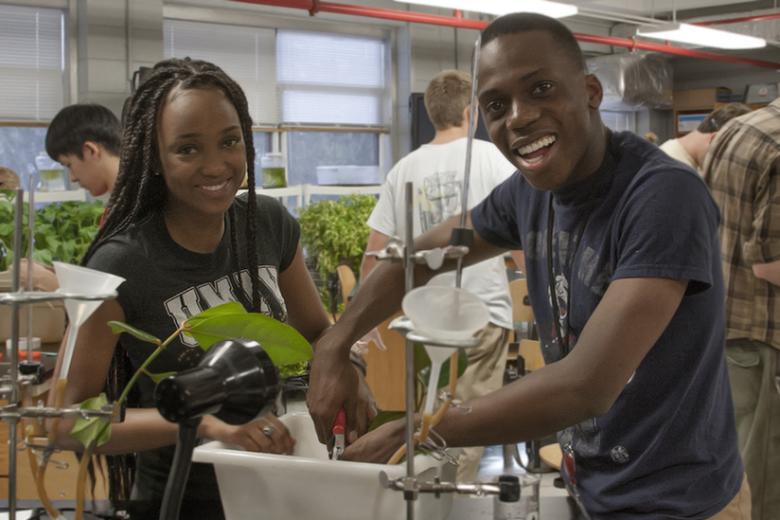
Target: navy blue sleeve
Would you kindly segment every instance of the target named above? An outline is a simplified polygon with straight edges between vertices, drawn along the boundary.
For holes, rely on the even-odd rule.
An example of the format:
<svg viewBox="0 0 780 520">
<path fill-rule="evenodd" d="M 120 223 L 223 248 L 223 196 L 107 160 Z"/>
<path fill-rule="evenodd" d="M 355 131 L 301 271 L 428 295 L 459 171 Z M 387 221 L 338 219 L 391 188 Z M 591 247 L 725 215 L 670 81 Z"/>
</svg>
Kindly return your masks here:
<svg viewBox="0 0 780 520">
<path fill-rule="evenodd" d="M 520 198 L 522 178 L 521 173 L 515 172 L 512 176 L 492 190 L 490 194 L 479 204 L 471 210 L 471 219 L 475 230 L 481 238 L 496 246 L 508 249 L 522 249 L 521 237 L 518 216 L 521 210 Z"/>
<path fill-rule="evenodd" d="M 695 173 L 681 169 L 664 169 L 638 175 L 623 204 L 615 230 L 617 234 L 616 268 L 611 279 L 656 277 L 690 281 L 688 293 L 697 292 L 709 288 L 713 282 L 713 255 L 719 255 L 717 232 L 719 216 L 718 210 L 705 185 Z"/>
</svg>

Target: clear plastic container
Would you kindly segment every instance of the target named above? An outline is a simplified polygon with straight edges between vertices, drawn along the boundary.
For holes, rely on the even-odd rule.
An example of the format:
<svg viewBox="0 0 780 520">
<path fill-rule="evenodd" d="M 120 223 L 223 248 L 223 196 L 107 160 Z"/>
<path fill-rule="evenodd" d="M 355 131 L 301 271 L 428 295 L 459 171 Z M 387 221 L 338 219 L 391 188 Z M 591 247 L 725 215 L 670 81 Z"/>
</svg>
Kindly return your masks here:
<svg viewBox="0 0 780 520">
<path fill-rule="evenodd" d="M 41 152 L 35 159 L 36 168 L 38 172 L 39 181 L 38 188 L 41 191 L 62 191 L 66 190 L 65 170 L 62 165 L 50 158 L 45 152 Z"/>
<path fill-rule="evenodd" d="M 262 188 L 282 188 L 287 186 L 286 165 L 284 155 L 280 153 L 266 153 L 261 157 Z"/>
</svg>

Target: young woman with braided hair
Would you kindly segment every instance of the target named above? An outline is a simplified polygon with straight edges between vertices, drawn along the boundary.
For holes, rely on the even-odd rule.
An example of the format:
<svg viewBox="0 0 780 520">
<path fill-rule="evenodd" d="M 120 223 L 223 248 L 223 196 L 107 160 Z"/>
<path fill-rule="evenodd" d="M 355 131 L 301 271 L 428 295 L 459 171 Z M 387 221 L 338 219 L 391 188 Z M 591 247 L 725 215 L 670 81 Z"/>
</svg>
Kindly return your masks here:
<svg viewBox="0 0 780 520">
<path fill-rule="evenodd" d="M 247 308 L 287 321 L 312 342 L 329 324 L 303 260 L 297 223 L 277 200 L 254 194 L 254 152 L 250 117 L 245 96 L 238 85 L 215 65 L 202 61 L 171 59 L 159 63 L 132 98 L 124 131 L 119 176 L 109 203 L 109 216 L 83 259 L 86 266 L 125 277 L 116 301 L 105 301 L 80 330 L 65 397 L 69 404 L 100 394 L 110 371 L 109 390 L 121 390 L 122 359 L 126 359 L 133 370 L 151 353 L 152 345 L 112 333 L 106 324 L 109 320 L 121 320 L 164 339 L 188 317 L 227 301 L 239 301 Z M 143 377 L 138 386 L 137 408 L 128 408 L 123 422 L 113 425 L 111 440 L 97 451 L 110 455 L 136 453 L 132 498 L 157 508 L 161 500 L 176 441 L 177 426 L 164 420 L 153 407 L 153 381 Z M 284 426 L 270 414 L 244 426 L 230 426 L 209 415 L 199 426 L 199 436 L 216 439 L 254 451 L 290 453 L 295 443 Z M 192 511 L 202 518 L 221 518 L 218 490 L 211 465 L 193 464 L 182 511 Z M 155 360 L 149 371 L 157 373 L 190 368 L 202 358 L 202 350 L 189 338 L 182 335 Z M 80 449 L 68 434 L 73 422 L 63 420 L 56 434 L 62 447 Z M 121 498 L 117 488 L 128 482 L 112 471 L 112 497 Z M 250 195 L 234 197 L 246 173 Z"/>
</svg>

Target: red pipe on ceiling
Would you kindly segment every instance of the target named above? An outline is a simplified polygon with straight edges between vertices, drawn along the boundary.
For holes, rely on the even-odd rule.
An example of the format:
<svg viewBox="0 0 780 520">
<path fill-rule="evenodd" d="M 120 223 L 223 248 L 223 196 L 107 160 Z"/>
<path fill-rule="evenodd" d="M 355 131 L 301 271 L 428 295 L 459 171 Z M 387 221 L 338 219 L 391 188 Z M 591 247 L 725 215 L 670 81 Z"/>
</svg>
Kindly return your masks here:
<svg viewBox="0 0 780 520">
<path fill-rule="evenodd" d="M 483 30 L 489 22 L 452 17 L 381 8 L 308 0 L 232 0 L 244 3 L 302 9 L 307 10 L 313 15 L 317 12 L 324 12 L 389 20 L 477 30 Z M 653 43 L 626 38 L 575 33 L 574 35 L 578 40 L 590 43 L 644 50 L 674 55 L 736 64 L 740 64 L 780 70 L 780 63 L 676 47 L 667 44 Z"/>
<path fill-rule="evenodd" d="M 769 14 L 747 16 L 734 18 L 710 20 L 695 22 L 692 24 L 705 26 L 712 25 L 721 25 L 747 22 L 762 21 L 780 19 L 780 13 L 767 13 Z"/>
</svg>

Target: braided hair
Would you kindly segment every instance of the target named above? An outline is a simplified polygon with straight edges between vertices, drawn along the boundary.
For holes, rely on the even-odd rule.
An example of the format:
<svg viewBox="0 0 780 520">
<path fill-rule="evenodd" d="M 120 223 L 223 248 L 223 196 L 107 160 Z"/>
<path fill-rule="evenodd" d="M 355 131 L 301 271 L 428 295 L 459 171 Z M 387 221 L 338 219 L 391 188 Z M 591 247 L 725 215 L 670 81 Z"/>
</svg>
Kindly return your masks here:
<svg viewBox="0 0 780 520">
<path fill-rule="evenodd" d="M 164 60 L 155 65 L 150 75 L 130 99 L 124 124 L 118 177 L 108 204 L 108 216 L 81 261 L 85 265 L 100 246 L 115 236 L 164 207 L 167 195 L 158 148 L 158 127 L 159 116 L 169 94 L 174 89 L 217 89 L 223 92 L 238 112 L 246 153 L 248 190 L 245 234 L 247 244 L 243 255 L 239 251 L 234 206 L 229 207 L 227 216 L 234 273 L 240 273 L 242 268 L 248 270 L 252 289 L 248 298 L 242 287 L 240 274 L 231 281 L 239 287 L 234 292 L 248 310 L 260 311 L 262 301 L 261 294 L 265 295 L 275 318 L 282 319 L 280 307 L 267 295 L 268 289 L 258 279 L 255 220 L 256 208 L 254 166 L 255 154 L 252 132 L 252 122 L 246 98 L 240 86 L 219 67 L 209 62 L 186 58 Z M 133 458 L 129 456 L 107 456 L 110 494 L 112 500 L 128 500 L 132 486 Z M 115 350 L 107 380 L 106 390 L 110 400 L 117 399 L 132 372 L 128 356 L 120 343 Z"/>
</svg>

